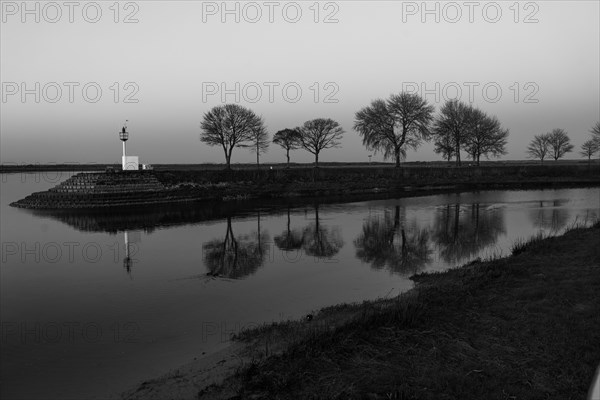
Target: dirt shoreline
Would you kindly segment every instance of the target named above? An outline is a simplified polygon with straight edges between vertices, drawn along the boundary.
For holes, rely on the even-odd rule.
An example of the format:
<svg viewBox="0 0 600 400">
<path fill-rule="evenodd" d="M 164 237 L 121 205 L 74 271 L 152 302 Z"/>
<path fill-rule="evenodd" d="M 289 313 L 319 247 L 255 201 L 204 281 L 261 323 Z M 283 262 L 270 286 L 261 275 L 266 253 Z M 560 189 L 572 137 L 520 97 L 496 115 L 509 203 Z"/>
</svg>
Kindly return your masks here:
<svg viewBox="0 0 600 400">
<path fill-rule="evenodd" d="M 416 288 L 393 299 L 384 299 L 355 304 L 343 304 L 323 309 L 310 320 L 284 322 L 241 333 L 228 348 L 205 358 L 196 360 L 161 377 L 144 383 L 123 394 L 123 399 L 211 399 L 330 398 L 414 399 L 543 398 L 586 398 L 600 359 L 600 223 L 591 228 L 574 229 L 559 237 L 537 239 L 521 244 L 512 256 L 485 262 L 478 261 L 441 273 L 415 275 Z"/>
</svg>

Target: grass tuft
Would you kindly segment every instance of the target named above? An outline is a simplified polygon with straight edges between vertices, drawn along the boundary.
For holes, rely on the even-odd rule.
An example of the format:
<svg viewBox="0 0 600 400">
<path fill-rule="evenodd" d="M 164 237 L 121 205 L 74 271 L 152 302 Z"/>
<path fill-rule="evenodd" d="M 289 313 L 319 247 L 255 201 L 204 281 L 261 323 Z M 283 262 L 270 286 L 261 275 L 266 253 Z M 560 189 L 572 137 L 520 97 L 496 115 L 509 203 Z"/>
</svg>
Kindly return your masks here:
<svg viewBox="0 0 600 400">
<path fill-rule="evenodd" d="M 511 248 L 511 255 L 515 256 L 522 253 L 533 250 L 535 248 L 540 246 L 547 239 L 552 236 L 541 231 L 540 230 L 537 234 L 531 237 L 527 240 L 520 238 L 516 240 L 513 244 Z"/>
</svg>

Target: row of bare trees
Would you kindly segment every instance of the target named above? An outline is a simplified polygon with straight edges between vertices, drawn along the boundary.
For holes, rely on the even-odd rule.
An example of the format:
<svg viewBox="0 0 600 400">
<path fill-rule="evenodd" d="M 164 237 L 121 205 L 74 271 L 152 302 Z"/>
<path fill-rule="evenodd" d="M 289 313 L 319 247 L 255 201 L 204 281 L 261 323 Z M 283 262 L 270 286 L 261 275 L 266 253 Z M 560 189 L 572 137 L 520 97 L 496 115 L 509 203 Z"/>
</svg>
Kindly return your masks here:
<svg viewBox="0 0 600 400">
<path fill-rule="evenodd" d="M 200 126 L 202 131 L 200 140 L 209 145 L 222 147 L 226 161 L 227 169 L 231 169 L 231 157 L 235 147 L 248 148 L 256 154 L 257 165 L 260 165 L 260 154 L 266 152 L 270 143 L 269 136 L 263 118 L 257 115 L 251 110 L 236 104 L 227 104 L 215 107 L 205 114 Z M 344 131 L 337 121 L 325 118 L 320 118 L 307 121 L 300 127 L 293 129 L 285 129 L 276 133 L 272 141 L 285 149 L 289 167 L 289 151 L 295 149 L 302 148 L 315 155 L 315 165 L 318 166 L 319 155 L 322 150 L 339 146 Z"/>
<path fill-rule="evenodd" d="M 498 119 L 474 107 L 456 100 L 449 100 L 442 107 L 438 116 L 434 118 L 434 107 L 417 94 L 403 92 L 386 100 L 378 99 L 356 113 L 354 128 L 362 137 L 364 145 L 370 150 L 383 152 L 384 158 L 393 156 L 398 167 L 400 160 L 406 156 L 407 149 L 416 150 L 423 141 L 434 140 L 435 151 L 449 161 L 454 157 L 457 165 L 461 165 L 461 151 L 466 151 L 479 166 L 481 155 L 497 157 L 506 153 L 505 149 L 509 132 L 502 128 Z"/>
<path fill-rule="evenodd" d="M 290 150 L 302 148 L 313 154 L 315 158 L 315 166 L 318 166 L 319 159 L 319 155 L 322 150 L 339 146 L 344 132 L 343 128 L 335 120 L 320 118 L 304 122 L 303 126 L 292 129 L 286 129 L 279 131 L 274 135 L 273 142 L 286 150 L 287 164 L 288 169 L 290 160 L 289 154 Z"/>
<path fill-rule="evenodd" d="M 536 135 L 527 148 L 528 155 L 532 158 L 538 159 L 543 163 L 544 159 L 551 156 L 555 161 L 563 157 L 567 153 L 572 151 L 574 147 L 570 142 L 570 140 L 566 132 L 562 129 L 555 129 L 550 132 L 544 134 Z"/>
<path fill-rule="evenodd" d="M 591 134 L 591 138 L 582 144 L 580 154 L 588 158 L 588 161 L 591 161 L 592 156 L 597 152 L 600 153 L 600 120 L 590 130 Z"/>
<path fill-rule="evenodd" d="M 563 157 L 567 153 L 573 151 L 574 147 L 570 142 L 567 132 L 562 129 L 555 129 L 550 132 L 544 134 L 536 135 L 527 147 L 527 153 L 531 158 L 538 159 L 542 162 L 547 158 L 553 158 L 555 161 Z M 588 158 L 588 162 L 595 153 L 600 151 L 600 122 L 597 122 L 590 130 L 592 135 L 589 140 L 582 144 L 580 154 Z"/>
<path fill-rule="evenodd" d="M 455 159 L 457 165 L 461 166 L 461 152 L 466 152 L 478 166 L 482 157 L 499 157 L 507 153 L 506 148 L 509 131 L 502 127 L 498 119 L 471 105 L 455 100 L 449 100 L 441 108 L 438 115 L 434 116 L 435 108 L 419 95 L 414 93 L 404 92 L 390 96 L 387 100 L 376 99 L 355 114 L 354 128 L 362 138 L 363 144 L 369 151 L 382 152 L 384 159 L 394 158 L 397 168 L 406 156 L 408 150 L 416 150 L 425 141 L 434 141 L 434 151 L 448 161 Z M 231 169 L 231 158 L 234 147 L 248 148 L 256 154 L 257 165 L 260 165 L 260 155 L 266 151 L 271 142 L 263 119 L 251 110 L 236 104 L 227 104 L 215 107 L 205 114 L 200 126 L 202 131 L 201 141 L 212 146 L 221 146 L 225 155 L 227 169 Z M 319 155 L 323 150 L 340 146 L 344 131 L 339 123 L 329 118 L 320 118 L 307 121 L 300 127 L 278 131 L 271 140 L 286 151 L 287 164 L 289 168 L 290 151 L 302 148 L 314 155 L 316 167 L 319 161 Z M 551 132 L 535 136 L 527 149 L 528 156 L 542 160 L 552 156 L 556 161 L 574 149 L 566 132 L 560 128 Z M 592 130 L 593 137 L 582 146 L 581 154 L 589 158 L 600 149 L 600 121 Z"/>
</svg>

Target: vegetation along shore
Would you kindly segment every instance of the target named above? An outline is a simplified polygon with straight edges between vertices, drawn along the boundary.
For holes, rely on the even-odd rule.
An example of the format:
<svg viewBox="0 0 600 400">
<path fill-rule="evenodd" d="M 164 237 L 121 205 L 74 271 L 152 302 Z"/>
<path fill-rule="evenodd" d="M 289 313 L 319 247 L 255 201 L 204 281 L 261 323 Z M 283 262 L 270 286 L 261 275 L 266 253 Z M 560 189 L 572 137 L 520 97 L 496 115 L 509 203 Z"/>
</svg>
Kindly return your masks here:
<svg viewBox="0 0 600 400">
<path fill-rule="evenodd" d="M 207 359 L 201 359 L 157 379 L 149 380 L 122 396 L 128 399 L 157 398 L 245 399 L 464 399 L 586 399 L 600 359 L 600 222 L 589 228 L 573 227 L 560 237 L 538 237 L 515 243 L 510 257 L 474 261 L 464 266 L 440 273 L 418 274 L 411 278 L 417 283 L 414 289 L 397 297 L 329 307 L 300 321 L 288 321 L 241 332 L 234 340 L 231 347 Z"/>
</svg>

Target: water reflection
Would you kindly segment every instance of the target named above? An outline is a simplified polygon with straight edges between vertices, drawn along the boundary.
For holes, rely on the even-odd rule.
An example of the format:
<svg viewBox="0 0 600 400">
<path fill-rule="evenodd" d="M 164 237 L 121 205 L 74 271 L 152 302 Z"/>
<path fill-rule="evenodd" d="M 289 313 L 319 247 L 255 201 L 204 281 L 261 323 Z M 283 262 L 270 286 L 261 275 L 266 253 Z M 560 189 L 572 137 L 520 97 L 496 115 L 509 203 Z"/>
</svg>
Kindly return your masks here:
<svg viewBox="0 0 600 400">
<path fill-rule="evenodd" d="M 240 235 L 236 236 L 233 231 L 231 216 L 227 216 L 226 230 L 224 238 L 211 240 L 203 245 L 203 260 L 206 267 L 208 269 L 207 276 L 235 279 L 243 278 L 256 272 L 264 263 L 269 251 L 269 236 L 267 231 L 261 231 L 260 220 L 260 212 L 257 212 L 257 230 L 248 235 Z"/>
<path fill-rule="evenodd" d="M 434 218 L 434 222 L 431 235 L 433 241 L 437 246 L 440 257 L 447 263 L 460 263 L 475 257 L 482 249 L 495 243 L 500 235 L 505 234 L 504 211 L 500 208 L 491 206 L 485 207 L 478 203 L 463 205 L 458 202 L 453 205 L 449 204 L 437 208 Z"/>
<path fill-rule="evenodd" d="M 287 221 L 286 230 L 279 235 L 274 237 L 274 242 L 278 249 L 285 251 L 293 251 L 301 249 L 303 245 L 304 239 L 302 233 L 297 230 L 291 230 L 291 208 L 292 207 L 288 206 L 287 211 Z"/>
<path fill-rule="evenodd" d="M 307 256 L 322 257 L 329 258 L 337 254 L 344 244 L 344 243 L 338 227 L 330 228 L 324 225 L 320 222 L 319 211 L 319 207 L 316 203 L 314 206 L 315 220 L 304 228 L 302 235 L 302 248 Z"/>
<path fill-rule="evenodd" d="M 369 216 L 364 223 L 360 234 L 354 241 L 357 257 L 362 261 L 369 264 L 376 269 L 386 268 L 395 273 L 402 274 L 414 273 L 424 268 L 431 260 L 431 251 L 429 247 L 429 233 L 427 229 L 419 228 L 415 220 L 407 227 L 405 223 L 401 223 L 401 209 L 405 220 L 405 208 L 396 205 L 393 214 L 388 210 L 384 211 L 383 218 L 379 215 Z"/>
<path fill-rule="evenodd" d="M 124 233 L 124 244 L 125 256 L 123 259 L 123 267 L 127 273 L 130 278 L 132 278 L 132 268 L 135 261 L 134 255 L 137 253 L 138 245 L 141 241 L 141 233 L 138 231 L 129 231 L 125 230 Z"/>
<path fill-rule="evenodd" d="M 201 203 L 119 211 L 114 209 L 92 213 L 80 211 L 41 213 L 7 207 L 9 202 L 37 189 L 17 182 L 1 184 L 2 238 L 2 324 L 23 321 L 32 329 L 39 320 L 60 326 L 80 320 L 80 328 L 92 323 L 103 330 L 102 342 L 61 340 L 53 343 L 34 341 L 31 334 L 24 344 L 18 331 L 3 348 L 1 397 L 51 398 L 105 398 L 118 390 L 107 387 L 107 377 L 115 385 L 157 374 L 153 366 L 160 365 L 170 369 L 189 361 L 190 351 L 213 350 L 222 343 L 223 333 L 244 326 L 301 317 L 312 310 L 341 303 L 360 302 L 412 287 L 407 275 L 414 270 L 439 271 L 468 262 L 469 257 L 485 256 L 492 249 L 508 254 L 514 241 L 534 235 L 541 224 L 567 227 L 576 217 L 589 223 L 600 214 L 600 188 L 535 191 L 488 191 L 326 205 L 322 201 L 279 199 L 279 203 L 237 202 Z M 136 343 L 117 341 L 112 328 L 128 320 L 140 325 Z M 323 256 L 333 254 L 338 263 L 317 262 L 306 253 Z M 207 334 L 207 321 L 219 326 L 215 335 Z M 42 382 L 43 392 L 32 391 L 30 381 Z M 226 283 L 212 276 L 246 278 Z"/>
<path fill-rule="evenodd" d="M 540 201 L 535 203 L 536 208 L 530 212 L 530 218 L 534 226 L 539 229 L 554 231 L 558 231 L 565 227 L 569 219 L 569 211 L 565 206 L 569 200 L 559 199 L 549 201 Z"/>
<path fill-rule="evenodd" d="M 202 242 L 202 259 L 208 276 L 237 279 L 246 277 L 256 272 L 274 254 L 272 246 L 284 252 L 297 252 L 294 258 L 298 260 L 305 256 L 330 258 L 339 254 L 344 245 L 344 235 L 353 239 L 354 255 L 343 261 L 350 263 L 357 259 L 377 270 L 385 269 L 400 276 L 419 271 L 433 265 L 444 267 L 458 265 L 482 255 L 485 250 L 497 244 L 500 237 L 507 235 L 505 216 L 509 214 L 507 206 L 522 213 L 518 224 L 524 224 L 528 216 L 532 228 L 561 231 L 571 219 L 570 211 L 589 222 L 598 217 L 598 209 L 587 204 L 581 209 L 574 209 L 571 201 L 563 197 L 549 198 L 537 193 L 521 201 L 522 194 L 514 194 L 517 201 L 505 202 L 500 194 L 485 193 L 454 194 L 449 202 L 448 195 L 435 196 L 428 207 L 419 200 L 397 199 L 390 208 L 389 201 L 348 204 L 329 207 L 317 202 L 306 209 L 306 202 L 294 205 L 282 201 L 265 203 L 248 202 L 195 203 L 142 208 L 134 210 L 86 211 L 33 211 L 37 215 L 56 219 L 81 231 L 118 233 L 124 231 L 125 253 L 123 267 L 131 277 L 135 265 L 130 250 L 139 251 L 140 231 L 150 234 L 157 228 L 199 224 L 209 220 L 217 220 L 215 228 L 224 230 L 222 236 L 216 236 L 202 224 L 194 232 Z M 293 226 L 291 217 L 300 204 L 307 214 L 315 214 L 305 226 Z M 367 205 L 376 212 L 365 216 L 358 231 L 345 217 L 348 212 L 367 213 Z M 236 233 L 236 218 L 240 221 L 255 221 L 256 226 L 242 234 Z M 323 214 L 336 222 L 333 226 L 323 224 Z M 278 210 L 287 210 L 287 218 L 280 218 Z M 279 232 L 271 242 L 269 230 Z M 405 216 L 409 213 L 415 216 L 409 222 Z M 263 220 L 267 220 L 268 230 L 263 225 Z M 504 202 L 495 205 L 498 199 Z"/>
<path fill-rule="evenodd" d="M 127 230 L 143 230 L 147 232 L 151 232 L 158 228 L 163 228 L 184 225 L 190 225 L 212 220 L 224 219 L 228 216 L 253 214 L 258 206 L 264 205 L 255 201 L 241 202 L 198 202 L 162 205 L 134 208 L 113 208 L 106 210 L 99 209 L 89 210 L 82 209 L 66 210 L 20 210 L 30 212 L 43 218 L 48 217 L 58 220 L 80 231 L 87 232 L 99 232 L 116 233 Z M 274 202 L 265 208 L 276 210 L 282 206 Z"/>
</svg>

